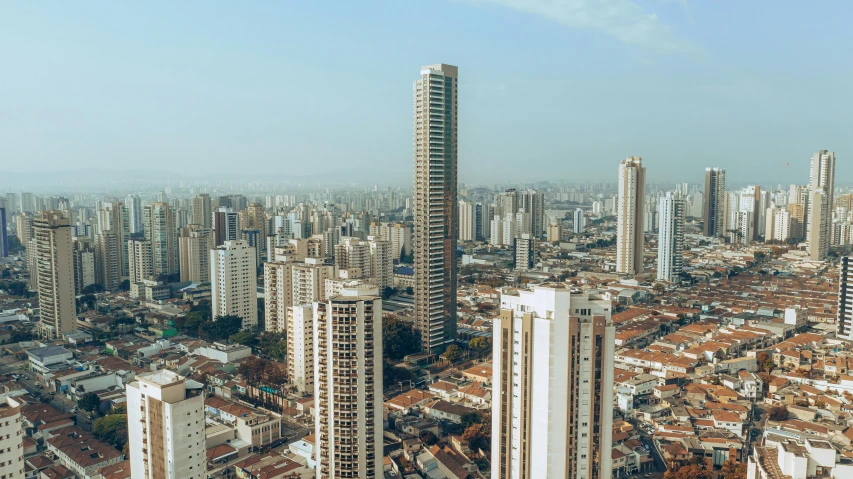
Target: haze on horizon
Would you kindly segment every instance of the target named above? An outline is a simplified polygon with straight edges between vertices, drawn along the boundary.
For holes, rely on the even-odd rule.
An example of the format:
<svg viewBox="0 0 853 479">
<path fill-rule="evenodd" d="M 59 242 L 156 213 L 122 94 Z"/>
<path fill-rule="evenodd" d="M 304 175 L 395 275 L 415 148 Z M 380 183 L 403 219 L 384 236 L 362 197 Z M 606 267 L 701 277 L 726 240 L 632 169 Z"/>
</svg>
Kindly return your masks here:
<svg viewBox="0 0 853 479">
<path fill-rule="evenodd" d="M 0 185 L 4 173 L 34 174 L 83 169 L 138 170 L 186 175 L 228 174 L 308 177 L 326 172 L 368 170 L 402 183 L 412 178 L 412 86 L 421 65 L 442 62 L 460 66 L 459 179 L 471 184 L 559 179 L 614 181 L 619 160 L 642 155 L 650 182 L 681 181 L 700 182 L 706 165 L 726 168 L 733 183 L 806 183 L 809 157 L 820 148 L 837 152 L 837 184 L 851 179 L 853 144 L 848 117 L 853 105 L 853 69 L 848 51 L 853 39 L 846 22 L 853 10 L 848 2 L 696 2 L 685 0 L 463 0 L 443 2 L 202 2 L 119 4 L 106 2 L 12 3 L 0 10 L 0 55 L 4 65 L 0 94 Z"/>
</svg>

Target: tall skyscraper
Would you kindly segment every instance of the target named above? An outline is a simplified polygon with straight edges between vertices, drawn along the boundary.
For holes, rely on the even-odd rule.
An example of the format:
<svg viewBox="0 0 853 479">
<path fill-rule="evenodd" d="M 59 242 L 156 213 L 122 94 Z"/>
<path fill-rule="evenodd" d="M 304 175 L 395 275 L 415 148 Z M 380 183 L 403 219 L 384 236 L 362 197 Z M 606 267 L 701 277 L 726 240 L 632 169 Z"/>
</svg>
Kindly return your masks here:
<svg viewBox="0 0 853 479">
<path fill-rule="evenodd" d="M 76 326 L 76 311 L 71 226 L 68 218 L 60 211 L 49 210 L 43 212 L 34 222 L 35 260 L 40 313 L 39 336 L 45 339 L 54 339 L 74 330 Z"/>
<path fill-rule="evenodd" d="M 494 321 L 492 415 L 492 477 L 511 479 L 608 479 L 612 476 L 611 461 L 612 444 L 615 329 L 610 320 L 610 302 L 583 294 L 572 294 L 564 283 L 536 285 L 529 290 L 506 289 L 501 293 L 501 316 Z"/>
<path fill-rule="evenodd" d="M 128 435 L 131 441 L 129 452 L 132 479 L 157 479 L 161 478 L 204 479 L 207 462 L 205 436 L 204 394 L 202 384 L 189 382 L 183 377 L 166 369 L 137 375 L 135 379 L 126 386 L 127 416 Z"/>
<path fill-rule="evenodd" d="M 22 213 L 15 216 L 16 224 L 16 233 L 22 245 L 26 246 L 33 237 L 33 216 L 29 213 Z"/>
<path fill-rule="evenodd" d="M 144 232 L 143 219 L 143 213 L 141 199 L 135 195 L 128 195 L 126 198 L 126 203 L 128 211 L 129 223 L 129 231 L 133 234 L 140 234 Z"/>
<path fill-rule="evenodd" d="M 686 202 L 680 195 L 668 191 L 665 196 L 660 198 L 659 203 L 658 251 L 657 268 L 657 280 L 676 282 L 682 267 L 682 257 L 684 249 L 684 232 L 686 213 Z"/>
<path fill-rule="evenodd" d="M 144 224 L 145 238 L 150 241 L 151 252 L 153 261 L 153 275 L 169 275 L 177 273 L 177 264 L 176 257 L 177 251 L 175 219 L 173 210 L 167 203 L 155 202 L 144 207 Z"/>
<path fill-rule="evenodd" d="M 616 271 L 628 275 L 636 275 L 642 273 L 643 269 L 644 222 L 645 170 L 640 157 L 630 157 L 620 163 L 618 179 L 617 220 L 617 246 Z"/>
<path fill-rule="evenodd" d="M 853 341 L 853 257 L 845 256 L 840 259 L 839 266 L 840 270 L 839 283 L 838 306 L 837 311 L 838 317 L 836 323 L 837 330 L 836 337 Z"/>
<path fill-rule="evenodd" d="M 82 295 L 82 290 L 88 286 L 97 282 L 96 261 L 96 253 L 95 246 L 91 239 L 84 237 L 75 237 L 73 240 L 73 251 L 74 257 L 73 261 L 75 282 L 75 295 Z"/>
<path fill-rule="evenodd" d="M 586 223 L 585 219 L 584 212 L 581 208 L 577 208 L 573 214 L 573 231 L 575 234 L 579 234 L 583 232 L 585 228 Z"/>
<path fill-rule="evenodd" d="M 257 327 L 257 287 L 256 256 L 255 249 L 243 241 L 226 241 L 210 251 L 211 287 L 211 298 L 212 314 L 214 318 L 221 316 L 232 315 L 242 318 L 243 324 L 243 329 L 251 329 Z"/>
<path fill-rule="evenodd" d="M 383 479 L 383 444 L 382 307 L 377 288 L 344 289 L 341 295 L 313 305 L 314 362 L 315 380 L 314 388 L 315 406 L 316 465 L 318 478 L 352 478 Z"/>
<path fill-rule="evenodd" d="M 520 270 L 526 270 L 533 269 L 537 263 L 538 249 L 538 240 L 533 237 L 533 235 L 525 233 L 514 239 L 513 249 L 514 255 L 514 261 L 515 269 Z"/>
<path fill-rule="evenodd" d="M 213 235 L 211 230 L 200 225 L 190 225 L 181 229 L 178 240 L 180 281 L 191 281 L 199 284 L 210 281 L 210 250 L 215 247 Z"/>
<path fill-rule="evenodd" d="M 474 241 L 477 235 L 475 205 L 469 201 L 459 200 L 459 241 Z"/>
<path fill-rule="evenodd" d="M 298 391 L 314 394 L 314 348 L 313 309 L 311 304 L 306 304 L 286 308 L 287 325 L 286 330 L 288 381 L 296 387 Z"/>
<path fill-rule="evenodd" d="M 703 215 L 704 224 L 703 227 L 703 235 L 712 237 L 723 236 L 725 232 L 726 213 L 725 208 L 726 201 L 725 190 L 725 169 L 719 168 L 706 168 L 705 173 L 705 187 L 703 197 L 704 202 Z"/>
<path fill-rule="evenodd" d="M 521 193 L 520 198 L 520 203 L 519 207 L 526 213 L 525 219 L 528 223 L 524 229 L 529 231 L 533 238 L 537 240 L 541 238 L 545 226 L 544 221 L 544 193 L 540 191 L 530 189 Z"/>
<path fill-rule="evenodd" d="M 811 160 L 809 191 L 809 203 L 806 208 L 807 214 L 807 237 L 809 257 L 813 260 L 823 260 L 829 252 L 829 246 L 832 227 L 832 208 L 834 191 L 835 157 L 834 153 L 824 150 L 820 150 L 814 154 Z"/>
<path fill-rule="evenodd" d="M 5 207 L 0 207 L 0 259 L 9 256 L 9 250 L 7 234 L 7 216 Z"/>
<path fill-rule="evenodd" d="M 423 352 L 439 353 L 456 338 L 456 249 L 458 233 L 457 174 L 457 147 L 458 67 L 438 64 L 421 67 L 421 78 L 414 82 L 414 128 L 415 172 L 414 191 L 415 325 L 420 334 Z"/>
<path fill-rule="evenodd" d="M 209 194 L 204 193 L 195 196 L 192 200 L 192 220 L 193 224 L 196 224 L 208 229 L 212 227 L 212 212 L 211 199 Z"/>
<path fill-rule="evenodd" d="M 123 206 L 119 201 L 110 203 L 105 203 L 103 208 L 98 211 L 98 235 L 96 235 L 96 244 L 97 262 L 99 266 L 99 283 L 107 290 L 114 291 L 118 289 L 122 281 L 122 277 L 128 274 L 128 247 L 125 236 L 125 228 Z"/>
</svg>

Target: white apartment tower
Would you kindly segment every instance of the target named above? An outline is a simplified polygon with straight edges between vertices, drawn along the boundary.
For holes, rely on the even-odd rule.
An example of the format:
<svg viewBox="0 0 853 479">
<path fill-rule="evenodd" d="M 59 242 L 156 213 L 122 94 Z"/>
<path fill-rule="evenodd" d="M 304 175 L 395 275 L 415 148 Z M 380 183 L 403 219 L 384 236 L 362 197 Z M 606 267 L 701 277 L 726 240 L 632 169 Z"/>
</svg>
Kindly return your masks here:
<svg viewBox="0 0 853 479">
<path fill-rule="evenodd" d="M 35 270 L 40 312 L 39 333 L 43 339 L 54 339 L 74 330 L 76 325 L 75 280 L 73 262 L 74 258 L 71 227 L 69 220 L 62 211 L 47 210 L 34 220 L 33 227 L 35 254 Z"/>
<path fill-rule="evenodd" d="M 667 192 L 665 196 L 660 198 L 658 211 L 659 215 L 657 273 L 657 279 L 675 283 L 682 268 L 682 257 L 684 249 L 684 234 L 686 211 L 686 202 L 681 196 L 673 192 Z"/>
<path fill-rule="evenodd" d="M 23 403 L 11 397 L 0 397 L 0 435 L 3 439 L 0 451 L 0 477 L 5 477 L 10 479 L 25 478 L 22 443 L 24 436 L 23 423 L 21 417 L 21 407 Z"/>
<path fill-rule="evenodd" d="M 492 416 L 492 477 L 503 479 L 609 479 L 612 475 L 611 452 L 613 417 L 613 384 L 616 328 L 610 323 L 610 302 L 571 292 L 564 283 L 536 285 L 529 290 L 503 289 L 501 296 L 501 314 L 494 322 Z"/>
<path fill-rule="evenodd" d="M 129 448 L 131 479 L 206 479 L 206 458 L 204 396 L 201 384 L 195 383 L 198 387 L 191 387 L 185 378 L 168 370 L 162 370 L 137 375 L 135 380 L 126 385 L 128 432 L 131 443 Z"/>
<path fill-rule="evenodd" d="M 287 308 L 300 305 L 308 304 L 325 299 L 325 286 L 326 280 L 334 278 L 334 266 L 325 263 L 322 258 L 308 257 L 299 253 L 299 247 L 291 248 L 275 248 L 274 261 L 264 263 L 265 317 L 265 329 L 269 331 L 287 331 Z M 293 240 L 299 243 L 306 243 L 306 240 Z"/>
<path fill-rule="evenodd" d="M 313 365 L 314 359 L 313 346 L 314 342 L 313 323 L 313 309 L 310 304 L 287 307 L 287 334 L 286 338 L 287 348 L 287 354 L 288 380 L 302 393 L 308 392 L 314 394 L 314 369 Z"/>
<path fill-rule="evenodd" d="M 464 200 L 459 200 L 459 241 L 473 241 L 477 239 L 476 232 L 477 232 L 475 204 Z"/>
<path fill-rule="evenodd" d="M 419 79 L 414 82 L 414 138 L 415 166 L 414 185 L 415 325 L 420 334 L 423 352 L 429 354 L 443 351 L 456 337 L 456 249 L 458 234 L 457 175 L 458 68 L 449 64 L 422 66 Z"/>
<path fill-rule="evenodd" d="M 807 232 L 808 252 L 811 260 L 822 260 L 828 255 L 832 224 L 832 209 L 834 193 L 835 153 L 824 150 L 820 150 L 813 155 L 810 166 L 810 181 L 808 186 L 809 194 L 809 204 L 807 208 Z"/>
<path fill-rule="evenodd" d="M 837 312 L 838 316 L 836 324 L 837 329 L 836 336 L 839 338 L 853 341 L 853 257 L 845 256 L 840 259 L 839 266 L 840 270 L 839 283 L 838 305 Z"/>
<path fill-rule="evenodd" d="M 618 179 L 617 220 L 617 245 L 616 272 L 633 276 L 643 272 L 643 260 L 644 230 L 643 226 L 645 189 L 645 170 L 640 157 L 630 157 L 620 163 Z"/>
<path fill-rule="evenodd" d="M 375 288 L 345 289 L 341 295 L 313 305 L 314 362 L 315 380 L 314 390 L 316 417 L 315 422 L 317 479 L 345 478 L 380 479 L 384 477 L 383 455 L 382 303 Z"/>
<path fill-rule="evenodd" d="M 575 234 L 579 234 L 583 232 L 585 228 L 586 224 L 584 212 L 581 208 L 577 208 L 573 214 L 573 231 Z"/>
<path fill-rule="evenodd" d="M 132 284 L 141 283 L 146 279 L 154 274 L 153 263 L 153 259 L 150 241 L 139 239 L 133 239 L 128 241 L 129 245 L 129 282 Z"/>
<path fill-rule="evenodd" d="M 143 216 L 141 199 L 135 195 L 128 195 L 126 198 L 126 202 L 128 211 L 129 225 L 129 229 L 130 233 L 143 233 L 144 229 L 143 222 Z"/>
<path fill-rule="evenodd" d="M 251 329 L 257 326 L 257 296 L 256 251 L 245 241 L 226 241 L 221 245 L 210 251 L 211 289 L 211 298 L 212 314 L 214 318 L 227 315 L 233 315 L 241 317 L 243 321 L 243 329 Z"/>
</svg>

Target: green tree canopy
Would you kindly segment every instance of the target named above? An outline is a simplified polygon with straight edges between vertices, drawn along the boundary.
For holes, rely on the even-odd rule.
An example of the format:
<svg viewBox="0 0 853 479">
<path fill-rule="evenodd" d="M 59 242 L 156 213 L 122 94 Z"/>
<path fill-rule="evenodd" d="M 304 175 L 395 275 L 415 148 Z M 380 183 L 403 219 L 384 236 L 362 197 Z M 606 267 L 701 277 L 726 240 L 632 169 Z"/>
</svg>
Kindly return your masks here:
<svg viewBox="0 0 853 479">
<path fill-rule="evenodd" d="M 450 344 L 441 355 L 444 359 L 450 362 L 456 362 L 461 356 L 461 349 L 456 344 Z"/>
<path fill-rule="evenodd" d="M 258 338 L 253 333 L 246 331 L 242 331 L 229 336 L 229 341 L 237 343 L 246 346 L 254 346 L 258 344 Z"/>
<path fill-rule="evenodd" d="M 417 353 L 420 349 L 420 344 L 411 324 L 397 318 L 390 318 L 383 318 L 383 350 L 386 356 L 392 360 L 397 361 L 410 354 Z"/>
<path fill-rule="evenodd" d="M 96 420 L 93 425 L 93 434 L 99 439 L 121 450 L 128 441 L 127 415 L 123 413 L 118 414 L 110 414 Z"/>
<path fill-rule="evenodd" d="M 101 403 L 99 396 L 94 393 L 90 392 L 85 394 L 77 401 L 78 407 L 86 411 L 96 412 L 99 408 Z"/>
</svg>

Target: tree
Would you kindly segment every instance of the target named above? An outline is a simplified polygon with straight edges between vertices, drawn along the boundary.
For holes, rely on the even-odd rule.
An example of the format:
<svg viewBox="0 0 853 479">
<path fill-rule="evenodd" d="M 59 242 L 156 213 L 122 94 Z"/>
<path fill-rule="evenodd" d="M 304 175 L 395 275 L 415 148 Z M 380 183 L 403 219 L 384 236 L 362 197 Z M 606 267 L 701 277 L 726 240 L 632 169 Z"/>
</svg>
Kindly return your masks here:
<svg viewBox="0 0 853 479">
<path fill-rule="evenodd" d="M 264 359 L 254 356 L 249 356 L 241 362 L 237 369 L 238 373 L 244 377 L 249 384 L 258 384 L 262 379 L 264 370 L 268 361 Z"/>
<path fill-rule="evenodd" d="M 747 479 L 747 469 L 745 463 L 737 463 L 730 461 L 724 463 L 720 471 L 722 479 Z"/>
<path fill-rule="evenodd" d="M 756 360 L 760 371 L 769 371 L 771 370 L 776 366 L 769 354 L 763 351 L 756 354 Z"/>
<path fill-rule="evenodd" d="M 93 425 L 93 434 L 99 439 L 114 446 L 118 449 L 122 449 L 128 441 L 127 415 L 124 413 L 110 414 L 96 420 Z"/>
<path fill-rule="evenodd" d="M 98 395 L 94 393 L 90 392 L 85 394 L 77 401 L 78 407 L 86 411 L 96 412 L 100 406 L 100 399 Z"/>
<path fill-rule="evenodd" d="M 419 438 L 424 444 L 428 446 L 432 446 L 438 443 L 439 439 L 433 432 L 429 431 L 422 431 L 419 436 Z"/>
<path fill-rule="evenodd" d="M 472 450 L 477 450 L 481 449 L 487 452 L 490 450 L 491 440 L 491 427 L 490 423 L 484 422 L 473 424 L 465 429 L 462 435 L 463 439 L 468 442 Z"/>
<path fill-rule="evenodd" d="M 755 252 L 753 256 L 755 261 L 757 262 L 761 262 L 766 259 L 766 253 L 759 251 L 760 252 Z"/>
<path fill-rule="evenodd" d="M 284 361 L 286 357 L 286 338 L 284 333 L 278 333 L 270 331 L 265 331 L 258 336 L 258 341 L 255 348 L 258 353 L 273 360 L 280 361 Z"/>
<path fill-rule="evenodd" d="M 104 291 L 104 289 L 102 285 L 97 283 L 92 284 L 85 287 L 81 290 L 81 294 L 87 295 L 88 294 L 92 294 L 99 293 Z"/>
<path fill-rule="evenodd" d="M 124 280 L 120 283 L 119 287 L 119 291 L 123 291 L 122 292 L 131 290 L 130 289 L 130 281 L 128 280 Z"/>
<path fill-rule="evenodd" d="M 410 295 L 414 295 L 414 292 L 413 287 L 409 286 L 410 287 L 406 287 L 406 294 L 412 296 Z"/>
<path fill-rule="evenodd" d="M 420 343 L 410 323 L 404 321 L 397 318 L 383 318 L 383 350 L 386 356 L 392 360 L 397 361 L 408 355 L 420 351 Z"/>
<path fill-rule="evenodd" d="M 473 350 L 480 354 L 485 354 L 492 350 L 492 339 L 488 337 L 477 337 L 470 340 L 468 344 L 469 349 Z"/>
<path fill-rule="evenodd" d="M 242 327 L 242 318 L 234 315 L 224 315 L 218 317 L 213 321 L 206 323 L 199 333 L 203 338 L 219 341 L 226 339 L 240 331 Z"/>
<path fill-rule="evenodd" d="M 783 421 L 787 419 L 789 415 L 789 411 L 785 405 L 775 406 L 770 410 L 769 414 L 769 418 L 774 421 Z"/>
<path fill-rule="evenodd" d="M 15 343 L 23 341 L 32 341 L 35 337 L 31 332 L 17 329 L 11 333 L 9 343 Z"/>
<path fill-rule="evenodd" d="M 382 291 L 381 295 L 383 300 L 388 300 L 394 293 L 394 288 L 390 287 L 391 286 L 386 286 Z"/>
<path fill-rule="evenodd" d="M 394 366 L 394 364 L 388 361 L 383 361 L 383 382 L 386 388 L 391 387 L 396 387 L 400 382 L 414 381 L 416 378 L 415 374 L 404 368 Z"/>
<path fill-rule="evenodd" d="M 255 346 L 258 342 L 258 338 L 254 334 L 247 331 L 242 331 L 232 335 L 228 338 L 230 342 L 234 342 L 246 346 Z"/>
<path fill-rule="evenodd" d="M 460 422 L 463 428 L 466 429 L 472 425 L 482 423 L 483 419 L 482 415 L 476 412 L 471 412 L 461 415 Z"/>
<path fill-rule="evenodd" d="M 461 356 L 461 352 L 460 347 L 454 344 L 450 344 L 441 355 L 443 358 L 449 362 L 456 362 Z"/>
<path fill-rule="evenodd" d="M 675 467 L 668 469 L 664 475 L 664 479 L 712 479 L 714 476 L 704 463 L 702 464 L 690 463 L 692 464 L 686 464 L 679 467 Z"/>
</svg>

